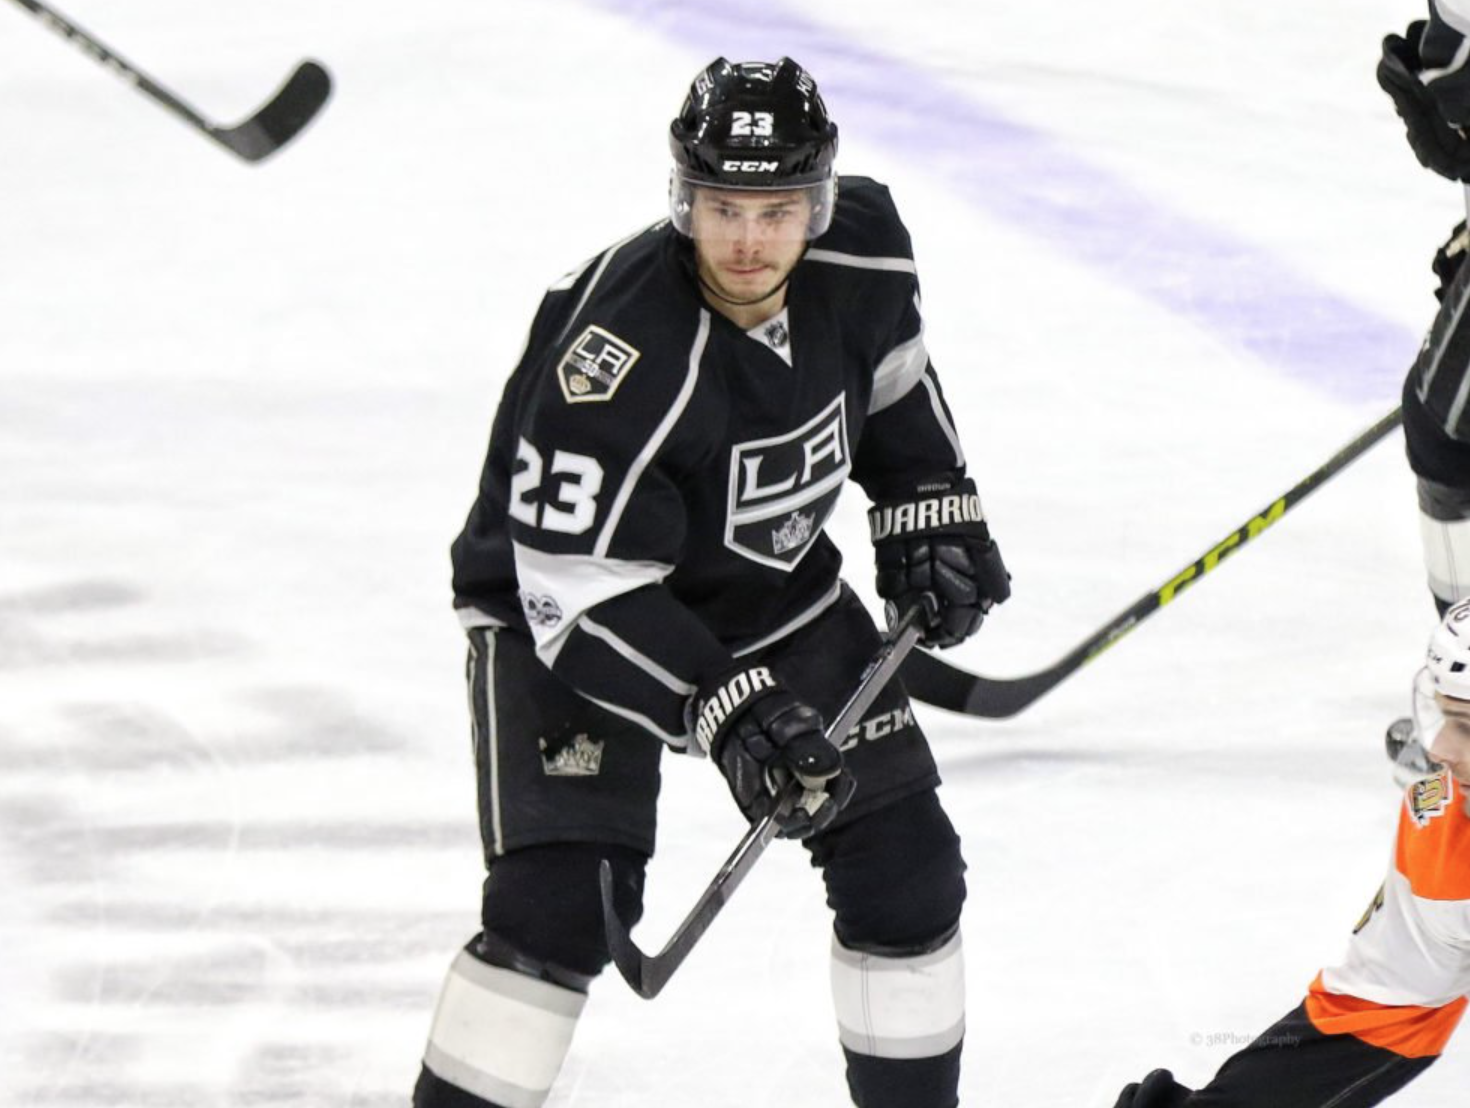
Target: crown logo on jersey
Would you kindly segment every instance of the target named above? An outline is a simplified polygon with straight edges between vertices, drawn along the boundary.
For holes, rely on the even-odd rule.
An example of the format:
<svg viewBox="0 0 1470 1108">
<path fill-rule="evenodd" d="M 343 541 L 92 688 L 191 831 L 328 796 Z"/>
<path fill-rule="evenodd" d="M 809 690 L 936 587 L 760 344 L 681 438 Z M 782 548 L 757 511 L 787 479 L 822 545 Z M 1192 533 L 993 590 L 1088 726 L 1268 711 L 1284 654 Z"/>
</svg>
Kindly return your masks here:
<svg viewBox="0 0 1470 1108">
<path fill-rule="evenodd" d="M 1430 820 L 1443 814 L 1448 808 L 1452 799 L 1453 789 L 1449 773 L 1443 772 L 1435 776 L 1422 779 L 1412 784 L 1405 795 L 1409 814 L 1417 826 L 1424 827 Z"/>
<path fill-rule="evenodd" d="M 548 755 L 548 744 L 544 738 L 539 739 L 544 775 L 556 777 L 590 777 L 599 775 L 604 746 L 604 741 L 592 741 L 586 733 L 578 733 L 570 744 L 562 747 L 553 754 Z"/>
<path fill-rule="evenodd" d="M 587 328 L 571 346 L 557 367 L 557 376 L 567 403 L 609 401 L 641 354 L 637 349 L 604 329 L 594 325 Z"/>
<path fill-rule="evenodd" d="M 773 553 L 779 555 L 803 546 L 811 537 L 814 529 L 815 515 L 802 515 L 795 511 L 784 522 L 781 527 L 771 532 Z"/>
</svg>

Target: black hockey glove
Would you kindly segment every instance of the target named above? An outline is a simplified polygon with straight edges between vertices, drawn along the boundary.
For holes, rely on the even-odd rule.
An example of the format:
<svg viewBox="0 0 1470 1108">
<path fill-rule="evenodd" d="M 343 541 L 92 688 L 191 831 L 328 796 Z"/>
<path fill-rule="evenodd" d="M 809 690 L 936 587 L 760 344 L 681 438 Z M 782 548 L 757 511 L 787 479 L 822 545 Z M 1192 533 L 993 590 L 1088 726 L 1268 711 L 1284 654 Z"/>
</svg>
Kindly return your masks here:
<svg viewBox="0 0 1470 1108">
<path fill-rule="evenodd" d="M 754 666 L 726 673 L 702 687 L 693 704 L 695 738 L 719 767 L 739 808 L 752 823 L 762 819 L 774 809 L 776 795 L 793 776 L 807 789 L 796 807 L 777 818 L 782 837 L 803 838 L 826 827 L 851 797 L 856 782 L 844 771 L 842 754 L 824 735 L 821 715 L 777 682 L 767 667 Z"/>
<path fill-rule="evenodd" d="M 955 486 L 922 491 L 912 500 L 879 503 L 869 511 L 871 535 L 875 549 L 877 594 L 887 602 L 889 625 L 904 611 L 931 596 L 929 620 L 920 641 L 926 646 L 942 648 L 955 645 L 976 632 L 992 606 L 1010 597 L 1010 580 L 997 545 L 990 537 L 973 481 L 967 478 Z"/>
<path fill-rule="evenodd" d="M 1168 1069 L 1156 1069 L 1147 1075 L 1141 1083 L 1129 1083 L 1122 1091 L 1114 1108 L 1182 1108 L 1193 1091 L 1176 1082 Z"/>
<path fill-rule="evenodd" d="M 1392 100 L 1407 129 L 1408 141 L 1421 164 L 1445 177 L 1470 184 L 1470 141 L 1460 128 L 1470 122 L 1470 73 L 1462 68 L 1446 72 L 1435 67 L 1449 64 L 1453 50 L 1443 59 L 1437 58 L 1441 43 L 1432 51 L 1425 50 L 1426 21 L 1411 22 L 1405 36 L 1389 35 L 1383 41 L 1382 56 L 1377 68 L 1377 81 Z"/>
</svg>

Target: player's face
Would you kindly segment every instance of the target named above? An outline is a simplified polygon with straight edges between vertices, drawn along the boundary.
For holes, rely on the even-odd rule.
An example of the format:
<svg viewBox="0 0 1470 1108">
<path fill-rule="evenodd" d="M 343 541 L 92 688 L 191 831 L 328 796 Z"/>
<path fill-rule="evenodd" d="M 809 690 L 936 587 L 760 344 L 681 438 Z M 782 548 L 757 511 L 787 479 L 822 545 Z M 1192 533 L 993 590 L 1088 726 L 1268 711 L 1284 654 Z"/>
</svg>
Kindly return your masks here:
<svg viewBox="0 0 1470 1108">
<path fill-rule="evenodd" d="M 1429 752 L 1432 758 L 1446 767 L 1457 782 L 1470 786 L 1470 701 L 1459 700 L 1436 694 L 1435 699 L 1444 717 L 1444 723 L 1432 741 Z"/>
<path fill-rule="evenodd" d="M 701 277 L 721 295 L 737 302 L 754 301 L 781 290 L 785 280 L 802 255 L 811 213 L 811 197 L 804 191 L 744 191 L 696 188 L 691 213 L 691 230 Z"/>
</svg>

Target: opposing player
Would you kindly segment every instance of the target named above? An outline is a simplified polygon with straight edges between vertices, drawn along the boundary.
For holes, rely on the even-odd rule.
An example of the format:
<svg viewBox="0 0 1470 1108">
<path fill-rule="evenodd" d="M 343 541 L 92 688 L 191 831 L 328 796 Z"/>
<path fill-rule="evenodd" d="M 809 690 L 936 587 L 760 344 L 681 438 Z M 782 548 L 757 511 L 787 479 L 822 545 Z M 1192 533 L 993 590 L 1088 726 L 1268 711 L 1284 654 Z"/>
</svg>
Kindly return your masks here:
<svg viewBox="0 0 1470 1108">
<path fill-rule="evenodd" d="M 1417 481 L 1424 557 L 1430 593 L 1441 616 L 1454 601 L 1470 596 L 1470 313 L 1470 271 L 1464 267 L 1468 236 L 1462 221 L 1436 255 L 1433 268 L 1441 283 L 1436 293 L 1441 305 L 1402 389 L 1407 454 Z M 1420 163 L 1443 176 L 1470 185 L 1470 140 L 1463 129 L 1470 123 L 1470 36 L 1470 0 L 1430 0 L 1428 20 L 1412 22 L 1404 36 L 1387 35 L 1377 71 L 1380 86 L 1389 94 L 1406 128 L 1408 140 Z M 1391 723 L 1385 739 L 1400 785 L 1433 769 L 1409 717 Z"/>
<path fill-rule="evenodd" d="M 496 414 L 476 502 L 453 550 L 455 601 L 471 637 L 469 670 L 485 863 L 481 931 L 454 960 L 441 994 L 414 1100 L 418 1108 L 536 1108 L 551 1090 L 593 980 L 608 963 L 599 895 L 598 864 L 609 860 L 623 919 L 640 914 L 645 863 L 653 851 L 662 748 L 707 752 L 748 819 L 767 815 L 778 787 L 795 776 L 807 788 L 804 804 L 782 823 L 821 869 L 835 919 L 831 983 L 851 1096 L 862 1108 L 948 1108 L 955 1104 L 965 1015 L 959 922 L 965 890 L 958 839 L 936 796 L 937 769 L 900 686 L 891 685 L 837 750 L 822 734 L 881 637 L 839 575 L 840 554 L 822 529 L 849 477 L 871 498 L 878 594 L 899 611 L 931 596 L 924 642 L 941 647 L 966 639 L 1010 589 L 925 345 L 911 242 L 885 188 L 869 179 L 833 175 L 838 133 L 810 76 L 792 60 L 733 65 L 719 58 L 697 77 L 671 130 L 670 218 L 603 251 L 548 290 Z"/>
<path fill-rule="evenodd" d="M 1470 271 L 1463 266 L 1467 240 L 1463 222 L 1436 257 L 1435 269 L 1441 279 L 1439 312 L 1405 383 L 1403 395 L 1404 421 L 1409 459 L 1418 483 L 1425 562 L 1430 589 L 1441 614 L 1451 603 L 1470 596 L 1470 312 Z M 1404 36 L 1387 36 L 1377 75 L 1405 123 L 1410 144 L 1423 165 L 1448 178 L 1470 185 L 1470 139 L 1464 129 L 1470 122 L 1470 0 L 1430 0 L 1429 20 L 1412 23 Z"/>
<path fill-rule="evenodd" d="M 1426 662 L 1415 683 L 1414 710 L 1420 733 L 1428 737 L 1430 753 L 1445 768 L 1407 788 L 1389 875 L 1355 929 L 1343 962 L 1318 974 L 1303 1002 L 1228 1061 L 1207 1086 L 1193 1093 L 1163 1069 L 1124 1089 L 1115 1108 L 1360 1108 L 1379 1103 L 1428 1068 L 1441 1053 L 1465 1011 L 1470 990 L 1470 742 L 1470 600 L 1451 606 L 1431 639 Z"/>
</svg>

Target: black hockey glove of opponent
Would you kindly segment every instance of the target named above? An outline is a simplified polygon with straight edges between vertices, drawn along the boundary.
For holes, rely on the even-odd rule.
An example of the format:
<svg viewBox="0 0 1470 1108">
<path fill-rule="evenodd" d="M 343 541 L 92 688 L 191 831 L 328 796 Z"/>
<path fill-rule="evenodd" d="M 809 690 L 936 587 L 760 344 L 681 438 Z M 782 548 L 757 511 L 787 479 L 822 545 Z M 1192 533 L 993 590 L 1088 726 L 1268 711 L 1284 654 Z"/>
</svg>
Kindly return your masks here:
<svg viewBox="0 0 1470 1108">
<path fill-rule="evenodd" d="M 1148 1074 L 1141 1083 L 1129 1083 L 1122 1091 L 1114 1108 L 1182 1108 L 1193 1091 L 1176 1082 L 1168 1069 L 1156 1069 Z"/>
<path fill-rule="evenodd" d="M 758 665 L 727 672 L 704 685 L 692 703 L 696 739 L 720 769 L 738 806 L 751 822 L 761 820 L 774 809 L 776 793 L 794 776 L 806 790 L 796 806 L 777 820 L 782 837 L 803 838 L 826 827 L 849 800 L 856 783 L 844 770 L 842 753 L 824 736 L 822 716 L 779 683 L 767 667 Z"/>
<path fill-rule="evenodd" d="M 1384 40 L 1376 79 L 1388 94 L 1407 129 L 1408 141 L 1421 164 L 1445 177 L 1470 184 L 1470 143 L 1462 129 L 1470 120 L 1470 73 L 1463 69 L 1441 69 L 1454 57 L 1453 43 L 1438 43 L 1437 36 L 1459 37 L 1447 28 L 1435 32 L 1437 42 L 1426 44 L 1427 21 L 1411 22 L 1404 36 L 1389 34 Z"/>
<path fill-rule="evenodd" d="M 876 564 L 876 592 L 886 603 L 890 627 L 901 613 L 931 597 L 930 617 L 920 641 L 927 647 L 952 647 L 976 632 L 993 605 L 1005 601 L 1011 594 L 1010 579 L 996 544 L 990 537 L 973 481 L 967 478 L 958 484 L 924 488 L 911 500 L 881 502 L 868 511 Z"/>
</svg>

